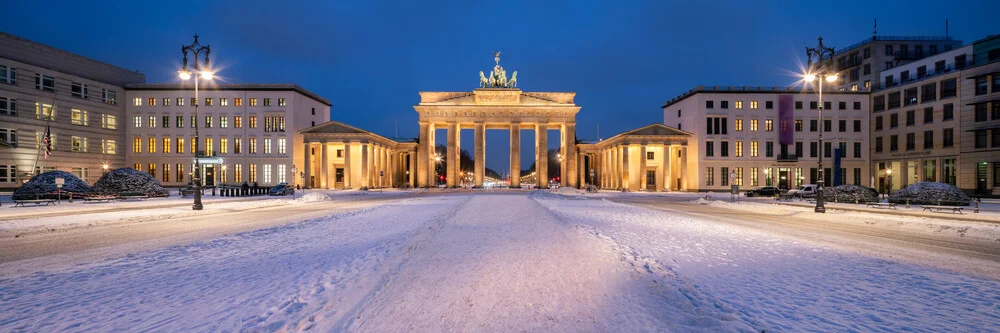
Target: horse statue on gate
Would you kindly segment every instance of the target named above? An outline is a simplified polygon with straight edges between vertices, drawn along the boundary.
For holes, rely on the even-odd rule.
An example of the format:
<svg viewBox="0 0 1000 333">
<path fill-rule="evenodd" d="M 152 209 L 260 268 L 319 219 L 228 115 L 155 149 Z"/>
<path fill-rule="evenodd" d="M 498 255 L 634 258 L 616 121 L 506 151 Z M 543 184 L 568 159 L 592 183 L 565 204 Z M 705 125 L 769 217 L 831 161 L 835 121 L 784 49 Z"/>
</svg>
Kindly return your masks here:
<svg viewBox="0 0 1000 333">
<path fill-rule="evenodd" d="M 508 81 L 507 82 L 509 88 L 516 88 L 517 80 L 517 71 L 514 71 L 512 74 L 511 79 Z"/>
<path fill-rule="evenodd" d="M 486 88 L 489 87 L 489 81 L 484 74 L 484 72 L 482 71 L 480 71 L 480 84 L 482 88 Z"/>
</svg>

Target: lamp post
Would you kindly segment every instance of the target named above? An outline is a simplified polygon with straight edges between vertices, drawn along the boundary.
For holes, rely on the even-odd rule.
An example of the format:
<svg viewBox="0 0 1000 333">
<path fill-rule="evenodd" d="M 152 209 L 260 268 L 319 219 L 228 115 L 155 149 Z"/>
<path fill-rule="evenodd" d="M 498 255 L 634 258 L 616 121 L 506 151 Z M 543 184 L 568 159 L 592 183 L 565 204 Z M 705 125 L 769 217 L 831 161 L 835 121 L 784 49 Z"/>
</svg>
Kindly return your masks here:
<svg viewBox="0 0 1000 333">
<path fill-rule="evenodd" d="M 198 122 L 199 78 L 206 80 L 211 80 L 214 74 L 209 70 L 209 63 L 210 45 L 203 46 L 198 41 L 198 36 L 196 33 L 193 44 L 186 46 L 182 45 L 183 63 L 183 68 L 177 72 L 181 79 L 186 81 L 194 77 L 194 91 L 195 95 L 194 112 L 195 121 L 193 123 L 195 132 L 193 144 L 193 152 L 195 160 L 195 165 L 192 180 L 194 184 L 194 202 L 192 208 L 194 210 L 202 210 L 203 206 L 201 200 L 201 192 L 200 165 L 198 153 L 199 139 Z M 187 58 L 189 51 L 194 57 L 193 72 L 188 70 L 188 58 Z M 204 64 L 205 70 L 203 70 L 199 64 L 199 58 L 204 52 Z"/>
<path fill-rule="evenodd" d="M 818 97 L 819 123 L 818 146 L 819 150 L 818 159 L 818 174 L 816 204 L 814 212 L 819 213 L 825 213 L 824 198 L 824 175 L 823 162 L 824 148 L 823 135 L 825 123 L 823 117 L 824 103 L 822 95 L 823 87 L 823 80 L 832 83 L 837 81 L 838 77 L 837 72 L 828 72 L 823 60 L 832 60 L 835 49 L 823 46 L 822 37 L 818 37 L 819 42 L 817 48 L 806 48 L 808 63 L 808 68 L 810 72 L 804 75 L 804 81 L 812 83 L 814 81 L 818 81 Z M 812 70 L 812 60 L 814 56 L 817 58 L 816 69 Z"/>
<path fill-rule="evenodd" d="M 293 179 L 293 183 L 295 183 L 294 178 L 297 174 L 297 169 L 295 165 L 293 164 L 292 168 L 291 166 L 291 172 L 290 170 Z M 295 193 L 293 190 L 293 201 L 296 197 Z"/>
</svg>

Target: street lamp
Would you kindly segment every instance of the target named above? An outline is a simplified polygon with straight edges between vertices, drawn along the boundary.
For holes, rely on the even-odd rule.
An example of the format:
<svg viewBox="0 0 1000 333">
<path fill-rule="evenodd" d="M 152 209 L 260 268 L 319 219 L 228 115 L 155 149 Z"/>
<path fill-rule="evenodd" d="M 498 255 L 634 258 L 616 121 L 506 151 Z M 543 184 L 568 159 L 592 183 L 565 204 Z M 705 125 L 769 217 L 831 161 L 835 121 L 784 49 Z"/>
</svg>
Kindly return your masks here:
<svg viewBox="0 0 1000 333">
<path fill-rule="evenodd" d="M 836 72 L 828 72 L 826 67 L 823 61 L 824 59 L 831 60 L 834 54 L 834 49 L 823 46 L 822 37 L 818 37 L 819 42 L 817 48 L 806 48 L 809 72 L 804 75 L 803 80 L 810 83 L 817 82 L 818 90 L 819 128 L 818 141 L 819 152 L 818 157 L 818 174 L 816 204 L 814 212 L 819 213 L 825 213 L 824 198 L 824 171 L 822 161 L 824 153 L 823 131 L 825 123 L 823 117 L 824 103 L 822 95 L 824 81 L 832 83 L 837 81 L 838 77 Z M 814 56 L 817 58 L 816 68 L 812 69 L 812 60 Z"/>
<path fill-rule="evenodd" d="M 109 164 L 106 163 L 102 165 L 102 175 L 107 174 L 107 173 L 109 169 Z"/>
<path fill-rule="evenodd" d="M 205 80 L 211 80 L 214 75 L 209 69 L 209 63 L 210 45 L 203 46 L 198 41 L 198 36 L 196 33 L 193 44 L 186 46 L 182 45 L 183 63 L 183 68 L 177 72 L 181 79 L 186 81 L 194 77 L 194 90 L 195 94 L 194 113 L 195 120 L 193 125 L 195 132 L 193 144 L 193 152 L 195 159 L 195 168 L 192 179 L 194 186 L 194 202 L 192 208 L 194 210 L 202 210 L 201 193 L 200 165 L 198 153 L 199 137 L 198 117 L 199 83 L 199 78 Z M 189 51 L 194 57 L 193 72 L 188 70 L 188 55 Z M 199 64 L 199 58 L 204 52 L 204 64 L 205 70 L 203 70 Z"/>
<path fill-rule="evenodd" d="M 293 163 L 293 166 L 291 168 L 291 173 L 293 181 L 294 184 L 295 182 L 294 178 L 297 174 L 297 169 L 295 165 Z M 295 193 L 294 191 L 293 193 L 293 199 L 295 199 L 296 198 Z"/>
</svg>

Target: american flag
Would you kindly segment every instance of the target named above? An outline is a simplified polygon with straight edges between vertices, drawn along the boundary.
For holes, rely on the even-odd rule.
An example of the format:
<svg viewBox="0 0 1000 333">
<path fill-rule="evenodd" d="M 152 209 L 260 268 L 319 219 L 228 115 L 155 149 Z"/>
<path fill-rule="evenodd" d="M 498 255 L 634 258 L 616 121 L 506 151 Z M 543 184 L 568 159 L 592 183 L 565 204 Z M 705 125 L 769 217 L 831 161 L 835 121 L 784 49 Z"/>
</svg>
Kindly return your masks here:
<svg viewBox="0 0 1000 333">
<path fill-rule="evenodd" d="M 45 150 L 45 158 L 48 158 L 51 153 L 52 149 L 51 142 L 50 129 L 47 125 L 45 134 L 43 138 L 43 143 Z"/>
</svg>

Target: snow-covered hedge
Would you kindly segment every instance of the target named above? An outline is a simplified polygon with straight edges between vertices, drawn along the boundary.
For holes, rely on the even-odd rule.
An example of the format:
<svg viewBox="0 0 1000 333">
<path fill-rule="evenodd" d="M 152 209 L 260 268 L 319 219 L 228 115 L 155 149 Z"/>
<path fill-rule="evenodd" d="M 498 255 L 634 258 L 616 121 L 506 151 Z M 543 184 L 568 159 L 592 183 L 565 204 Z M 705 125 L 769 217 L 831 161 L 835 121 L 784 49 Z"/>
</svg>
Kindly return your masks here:
<svg viewBox="0 0 1000 333">
<path fill-rule="evenodd" d="M 143 193 L 152 197 L 160 197 L 168 195 L 168 191 L 164 189 L 159 181 L 150 174 L 130 168 L 121 168 L 110 171 L 99 179 L 92 188 L 92 192 L 96 194 L 109 195 L 116 195 L 123 192 L 134 193 Z"/>
<path fill-rule="evenodd" d="M 909 198 L 909 204 L 936 205 L 967 206 L 971 201 L 968 195 L 958 188 L 952 185 L 936 182 L 919 182 L 908 186 L 890 195 L 888 201 L 894 203 L 901 204 L 905 204 Z"/>
<path fill-rule="evenodd" d="M 29 181 L 15 190 L 13 194 L 13 199 L 18 200 L 23 200 L 41 198 L 47 198 L 56 199 L 58 187 L 55 182 L 55 178 L 64 178 L 64 184 L 62 188 L 62 198 L 68 198 L 71 193 L 76 197 L 81 197 L 90 191 L 91 187 L 85 182 L 69 172 L 54 170 L 33 176 Z"/>
<path fill-rule="evenodd" d="M 863 202 L 878 200 L 878 191 L 872 188 L 855 185 L 841 185 L 829 189 L 825 189 L 824 198 L 826 201 L 837 202 L 846 202 L 848 203 Z"/>
</svg>

